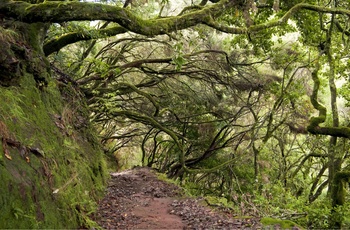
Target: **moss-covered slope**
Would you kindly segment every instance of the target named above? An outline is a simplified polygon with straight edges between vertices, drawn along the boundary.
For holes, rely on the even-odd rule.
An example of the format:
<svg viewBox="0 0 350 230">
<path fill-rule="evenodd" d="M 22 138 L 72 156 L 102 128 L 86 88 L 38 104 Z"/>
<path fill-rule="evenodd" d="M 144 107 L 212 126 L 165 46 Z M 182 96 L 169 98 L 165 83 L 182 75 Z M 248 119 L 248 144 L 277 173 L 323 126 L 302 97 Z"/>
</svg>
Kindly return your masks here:
<svg viewBox="0 0 350 230">
<path fill-rule="evenodd" d="M 27 73 L 23 73 L 17 86 L 0 87 L 0 179 L 1 183 L 0 190 L 0 228 L 68 228 L 87 227 L 92 224 L 87 216 L 94 210 L 97 200 L 104 188 L 105 180 L 105 164 L 101 150 L 90 126 L 84 104 L 73 87 L 63 86 L 58 89 L 57 83 L 53 80 L 45 87 L 39 90 L 33 76 Z"/>
</svg>

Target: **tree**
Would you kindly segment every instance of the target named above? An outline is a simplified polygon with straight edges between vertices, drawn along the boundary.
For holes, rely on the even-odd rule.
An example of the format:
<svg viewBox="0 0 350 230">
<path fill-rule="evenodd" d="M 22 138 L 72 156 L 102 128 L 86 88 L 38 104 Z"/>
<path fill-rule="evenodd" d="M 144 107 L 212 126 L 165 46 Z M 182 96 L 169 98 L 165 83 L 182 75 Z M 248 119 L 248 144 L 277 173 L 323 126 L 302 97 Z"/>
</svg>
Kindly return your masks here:
<svg viewBox="0 0 350 230">
<path fill-rule="evenodd" d="M 335 82 L 336 74 L 335 61 L 346 60 L 345 48 L 341 50 L 342 54 L 334 58 L 335 41 L 347 40 L 348 34 L 346 18 L 350 16 L 347 3 L 333 0 L 331 5 L 322 1 L 302 3 L 298 1 L 242 1 L 238 0 L 198 1 L 180 10 L 176 15 L 164 14 L 165 1 L 159 2 L 159 9 L 149 17 L 131 6 L 71 1 L 7 1 L 0 2 L 1 27 L 8 32 L 0 38 L 4 45 L 1 49 L 4 57 L 0 64 L 4 70 L 0 76 L 1 86 L 17 85 L 23 68 L 32 73 L 39 88 L 44 88 L 51 81 L 49 69 L 53 69 L 61 76 L 59 80 L 65 84 L 70 83 L 81 90 L 88 101 L 94 121 L 100 125 L 104 143 L 115 144 L 111 152 L 129 143 L 131 139 L 142 139 L 143 163 L 163 169 L 169 169 L 169 175 L 180 177 L 190 172 L 212 173 L 223 167 L 232 166 L 238 153 L 248 148 L 254 161 L 254 178 L 260 177 L 259 160 L 264 149 L 271 146 L 281 157 L 284 172 L 278 177 L 286 179 L 287 169 L 285 150 L 289 141 L 284 129 L 305 133 L 306 128 L 310 134 L 331 136 L 329 152 L 329 186 L 332 196 L 334 208 L 343 204 L 343 185 L 349 173 L 340 169 L 344 153 L 336 153 L 337 138 L 350 138 L 349 128 L 339 123 Z M 175 42 L 184 38 L 180 32 L 190 28 L 199 36 L 214 30 L 229 34 L 235 34 L 230 52 L 210 44 L 203 43 L 199 45 L 212 45 L 209 49 L 190 50 L 181 42 Z M 308 126 L 287 119 L 300 113 L 294 111 L 304 103 L 291 88 L 303 85 L 297 79 L 301 69 L 309 73 L 315 83 L 310 97 L 312 105 L 320 114 L 311 118 Z M 52 57 L 54 53 L 73 43 L 91 39 L 69 72 L 80 77 L 71 77 L 51 65 L 59 55 Z M 274 52 L 273 36 L 293 30 L 300 32 L 303 45 L 308 47 L 310 58 L 306 60 L 299 60 L 299 51 L 291 49 Z M 331 98 L 332 123 L 327 125 L 328 109 L 319 102 L 320 80 L 325 71 L 320 67 L 324 64 L 329 67 L 328 76 Z M 282 77 L 268 76 L 256 66 L 270 60 L 275 71 L 283 71 Z M 121 37 L 106 45 L 99 51 L 95 51 L 96 40 L 128 33 L 131 37 Z M 219 173 L 222 183 L 221 189 L 230 189 L 232 177 Z M 102 25 L 93 30 L 80 21 L 102 20 Z M 125 123 L 122 134 L 116 135 L 116 127 L 120 128 L 121 121 Z M 241 58 L 234 49 L 243 48 L 245 57 Z M 126 80 L 128 72 L 133 74 L 133 82 Z M 263 98 L 270 95 L 272 103 L 266 103 Z M 94 59 L 88 60 L 87 56 L 95 52 Z M 214 166 L 208 158 L 217 160 Z M 336 221 L 333 226 L 340 227 L 340 222 Z M 139 54 L 132 53 L 132 49 L 139 50 Z M 170 56 L 161 56 L 168 51 Z M 184 103 L 173 103 L 173 99 Z M 305 114 L 301 114 L 301 119 L 305 119 Z M 276 150 L 276 143 L 281 150 Z M 19 43 L 15 37 L 20 36 Z M 148 156 L 147 148 L 151 149 Z M 227 151 L 233 147 L 233 152 Z M 162 155 L 160 151 L 168 152 Z M 26 62 L 25 67 L 20 64 Z"/>
</svg>

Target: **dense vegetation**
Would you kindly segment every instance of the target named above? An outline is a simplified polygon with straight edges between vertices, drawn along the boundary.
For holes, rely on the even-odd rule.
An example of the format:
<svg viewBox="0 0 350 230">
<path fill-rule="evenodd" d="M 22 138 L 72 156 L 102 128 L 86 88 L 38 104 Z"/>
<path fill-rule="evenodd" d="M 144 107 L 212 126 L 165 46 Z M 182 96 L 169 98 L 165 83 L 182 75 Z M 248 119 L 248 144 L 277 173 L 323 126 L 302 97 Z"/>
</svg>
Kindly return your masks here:
<svg viewBox="0 0 350 230">
<path fill-rule="evenodd" d="M 350 173 L 348 154 L 350 133 L 348 104 L 349 100 L 349 30 L 350 2 L 341 0 L 295 1 L 274 0 L 256 1 L 249 0 L 193 1 L 148 0 L 89 2 L 28 0 L 24 1 L 2 1 L 0 5 L 2 56 L 0 65 L 3 70 L 0 74 L 1 95 L 9 106 L 2 106 L 0 125 L 17 134 L 26 133 L 26 118 L 20 115 L 45 111 L 47 117 L 38 119 L 55 123 L 55 117 L 50 120 L 48 114 L 61 114 L 66 110 L 66 118 L 56 122 L 55 129 L 45 124 L 33 135 L 41 141 L 52 131 L 59 128 L 69 139 L 61 138 L 44 148 L 44 152 L 57 150 L 59 144 L 73 150 L 71 157 L 82 157 L 77 146 L 69 141 L 80 142 L 74 133 L 90 135 L 91 131 L 85 132 L 91 124 L 84 120 L 88 114 L 90 121 L 97 131 L 106 156 L 110 162 L 117 161 L 119 170 L 140 164 L 155 168 L 181 183 L 189 193 L 207 197 L 211 202 L 225 206 L 242 215 L 253 215 L 293 220 L 302 226 L 310 228 L 333 228 L 350 227 L 349 198 L 347 194 Z M 6 139 L 12 140 L 7 131 L 2 131 L 3 144 L 0 170 L 10 171 Z M 98 153 L 88 150 L 91 157 L 87 162 L 99 164 L 91 167 L 95 177 L 103 175 L 103 161 Z M 23 135 L 18 137 L 31 152 L 35 152 L 32 139 Z M 70 103 L 58 105 L 58 87 Z M 27 85 L 35 94 L 32 99 L 25 94 Z M 80 164 L 66 166 L 80 174 Z M 14 117 L 23 117 L 16 123 L 5 122 Z M 84 142 L 97 143 L 93 137 L 85 137 Z M 49 169 L 57 167 L 54 161 L 51 165 L 43 162 Z M 23 212 L 14 208 L 16 217 Z M 46 157 L 57 162 L 56 155 Z M 83 214 L 80 206 L 74 209 Z M 31 100 L 40 102 L 34 106 Z M 30 105 L 30 111 L 23 110 Z"/>
</svg>

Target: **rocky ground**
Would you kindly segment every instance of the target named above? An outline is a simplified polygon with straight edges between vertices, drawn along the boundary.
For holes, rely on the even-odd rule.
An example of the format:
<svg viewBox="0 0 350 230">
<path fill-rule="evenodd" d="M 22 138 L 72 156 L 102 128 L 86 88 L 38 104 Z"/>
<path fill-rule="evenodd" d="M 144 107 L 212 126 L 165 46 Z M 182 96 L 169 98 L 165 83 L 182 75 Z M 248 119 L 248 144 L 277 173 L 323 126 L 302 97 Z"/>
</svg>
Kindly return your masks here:
<svg viewBox="0 0 350 230">
<path fill-rule="evenodd" d="M 172 184 L 159 180 L 153 171 L 147 168 L 137 168 L 135 169 L 112 174 L 105 198 L 100 202 L 98 211 L 93 218 L 102 228 L 107 229 L 258 229 L 262 228 L 257 219 L 250 219 L 240 220 L 227 213 L 216 211 L 205 206 L 202 199 L 187 198 L 183 196 L 181 189 Z"/>
</svg>

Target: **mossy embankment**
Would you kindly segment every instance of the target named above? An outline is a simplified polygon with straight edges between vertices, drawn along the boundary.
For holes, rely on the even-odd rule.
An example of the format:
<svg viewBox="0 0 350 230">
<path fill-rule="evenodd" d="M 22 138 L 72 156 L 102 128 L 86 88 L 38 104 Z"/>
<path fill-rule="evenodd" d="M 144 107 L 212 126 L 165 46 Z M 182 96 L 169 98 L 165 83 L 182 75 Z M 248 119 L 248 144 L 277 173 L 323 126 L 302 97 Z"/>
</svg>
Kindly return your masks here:
<svg viewBox="0 0 350 230">
<path fill-rule="evenodd" d="M 17 85 L 0 87 L 0 137 L 2 142 L 0 146 L 0 211 L 1 215 L 0 228 L 67 228 L 90 227 L 92 223 L 88 216 L 96 207 L 96 200 L 103 194 L 106 178 L 106 168 L 101 149 L 88 120 L 88 113 L 84 104 L 78 93 L 73 87 L 66 85 L 59 88 L 55 80 L 51 79 L 46 87 L 39 89 L 31 73 L 23 72 Z"/>
</svg>

